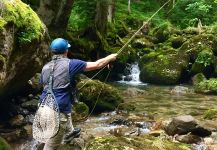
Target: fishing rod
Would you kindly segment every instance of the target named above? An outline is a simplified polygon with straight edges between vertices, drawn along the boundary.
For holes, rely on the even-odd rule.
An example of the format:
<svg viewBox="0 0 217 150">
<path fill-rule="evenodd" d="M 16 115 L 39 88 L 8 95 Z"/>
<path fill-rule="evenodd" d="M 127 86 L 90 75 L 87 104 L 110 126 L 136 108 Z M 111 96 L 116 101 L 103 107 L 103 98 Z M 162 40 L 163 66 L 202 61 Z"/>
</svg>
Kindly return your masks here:
<svg viewBox="0 0 217 150">
<path fill-rule="evenodd" d="M 118 50 L 117 55 L 121 55 L 120 54 L 128 45 L 136 36 L 152 19 L 156 14 L 168 4 L 171 0 L 169 0 L 161 6 L 147 21 L 147 22 L 142 25 L 131 37 L 122 47 L 122 48 Z M 89 82 L 94 78 L 106 68 L 108 67 L 106 66 L 104 66 L 104 67 L 100 69 L 97 73 L 86 81 L 78 90 L 79 91 Z M 99 98 L 105 85 L 104 85 L 100 92 L 99 93 L 99 94 L 93 107 L 90 113 L 85 117 L 80 120 L 87 119 L 88 119 L 93 112 L 95 108 L 97 103 L 98 103 Z M 109 72 L 106 77 L 105 81 L 107 80 L 111 71 L 109 68 Z"/>
<path fill-rule="evenodd" d="M 118 50 L 117 55 L 121 55 L 120 54 L 128 45 L 136 36 L 152 19 L 156 14 L 168 4 L 171 0 L 169 0 L 165 3 L 163 4 L 165 5 L 163 5 L 149 18 L 146 23 L 143 24 L 131 37 L 122 47 L 122 48 Z M 78 90 L 80 90 L 90 81 L 94 78 L 106 68 L 108 67 L 106 66 L 104 66 L 104 67 L 100 69 L 97 73 L 86 81 Z"/>
</svg>

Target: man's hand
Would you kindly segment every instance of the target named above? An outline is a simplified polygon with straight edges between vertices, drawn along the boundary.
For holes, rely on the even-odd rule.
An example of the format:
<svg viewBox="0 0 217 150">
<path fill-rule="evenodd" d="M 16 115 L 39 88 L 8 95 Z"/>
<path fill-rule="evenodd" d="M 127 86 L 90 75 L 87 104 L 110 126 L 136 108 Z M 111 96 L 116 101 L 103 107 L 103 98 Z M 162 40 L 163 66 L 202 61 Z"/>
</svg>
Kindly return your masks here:
<svg viewBox="0 0 217 150">
<path fill-rule="evenodd" d="M 112 53 L 114 54 L 111 54 L 107 56 L 110 61 L 112 61 L 116 60 L 118 54 L 116 53 Z"/>
<path fill-rule="evenodd" d="M 116 60 L 116 59 L 118 55 L 117 53 L 113 53 L 115 54 L 111 54 L 106 57 L 103 58 L 98 60 L 95 62 L 87 62 L 87 64 L 85 70 L 85 71 L 89 71 L 99 69 L 108 64 L 109 64 L 109 62 Z"/>
</svg>

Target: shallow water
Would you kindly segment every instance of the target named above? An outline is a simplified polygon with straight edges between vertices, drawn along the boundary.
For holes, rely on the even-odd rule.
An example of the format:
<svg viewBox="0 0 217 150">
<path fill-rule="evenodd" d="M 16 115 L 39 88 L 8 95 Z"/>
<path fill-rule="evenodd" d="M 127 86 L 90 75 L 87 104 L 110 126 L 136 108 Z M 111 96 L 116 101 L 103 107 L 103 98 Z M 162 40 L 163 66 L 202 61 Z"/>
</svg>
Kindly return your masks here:
<svg viewBox="0 0 217 150">
<path fill-rule="evenodd" d="M 197 118 L 198 119 L 202 119 L 203 115 L 203 113 L 207 110 L 211 108 L 217 108 L 217 96 L 215 95 L 208 95 L 198 94 L 194 92 L 193 87 L 188 85 L 176 86 L 166 86 L 144 85 L 140 85 L 138 86 L 133 86 L 133 88 L 135 88 L 143 91 L 143 94 L 136 95 L 129 97 L 128 95 L 124 94 L 123 95 L 125 103 L 133 103 L 133 104 L 136 108 L 135 112 L 137 112 L 147 114 L 153 114 L 155 117 L 160 118 L 170 118 L 174 116 L 181 115 L 191 115 Z M 117 84 L 113 84 L 120 90 L 123 91 L 129 89 L 127 88 L 132 88 L 132 86 L 132 85 L 123 84 L 115 83 Z"/>
</svg>

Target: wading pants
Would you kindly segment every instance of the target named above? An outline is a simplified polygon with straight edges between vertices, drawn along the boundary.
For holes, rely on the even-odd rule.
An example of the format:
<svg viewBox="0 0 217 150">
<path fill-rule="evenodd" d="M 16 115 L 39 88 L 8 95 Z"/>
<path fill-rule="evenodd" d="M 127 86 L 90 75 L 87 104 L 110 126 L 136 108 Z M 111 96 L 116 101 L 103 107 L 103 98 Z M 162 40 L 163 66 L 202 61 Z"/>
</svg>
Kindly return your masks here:
<svg viewBox="0 0 217 150">
<path fill-rule="evenodd" d="M 71 113 L 69 114 L 60 113 L 60 128 L 56 136 L 50 139 L 45 143 L 44 148 L 43 150 L 57 150 L 60 145 L 61 144 L 64 137 L 64 135 L 66 135 L 72 131 L 74 130 L 72 123 L 71 117 Z"/>
</svg>

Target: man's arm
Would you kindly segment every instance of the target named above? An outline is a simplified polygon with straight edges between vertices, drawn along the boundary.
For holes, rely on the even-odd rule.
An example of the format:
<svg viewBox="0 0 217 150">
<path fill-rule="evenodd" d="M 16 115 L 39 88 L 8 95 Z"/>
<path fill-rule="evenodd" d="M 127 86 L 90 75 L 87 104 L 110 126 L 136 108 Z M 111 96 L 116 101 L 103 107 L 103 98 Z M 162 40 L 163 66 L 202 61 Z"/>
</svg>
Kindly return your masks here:
<svg viewBox="0 0 217 150">
<path fill-rule="evenodd" d="M 85 67 L 84 71 L 90 71 L 102 68 L 103 67 L 109 63 L 110 61 L 114 61 L 116 59 L 117 55 L 116 52 L 115 54 L 111 54 L 106 57 L 105 57 L 94 62 L 87 62 L 86 69 Z"/>
</svg>

